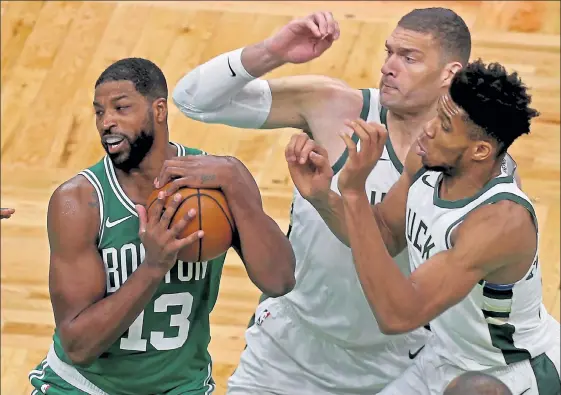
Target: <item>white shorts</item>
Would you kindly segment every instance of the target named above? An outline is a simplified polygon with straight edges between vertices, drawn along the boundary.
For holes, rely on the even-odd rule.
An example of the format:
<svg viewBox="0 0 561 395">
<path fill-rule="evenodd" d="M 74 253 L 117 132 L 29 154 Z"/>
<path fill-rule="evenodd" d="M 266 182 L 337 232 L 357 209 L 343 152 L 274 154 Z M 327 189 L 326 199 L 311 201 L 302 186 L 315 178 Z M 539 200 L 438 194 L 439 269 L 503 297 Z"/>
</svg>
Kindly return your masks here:
<svg viewBox="0 0 561 395">
<path fill-rule="evenodd" d="M 550 348 L 546 353 L 532 359 L 514 363 L 508 366 L 482 371 L 499 379 L 509 387 L 513 395 L 561 395 L 560 354 L 559 337 L 554 337 Z M 379 395 L 441 395 L 450 382 L 465 371 L 451 364 L 436 353 L 431 343 L 437 339 L 433 338 L 414 362 L 402 376 L 383 390 Z M 558 325 L 555 330 L 559 330 Z"/>
<path fill-rule="evenodd" d="M 402 374 L 415 361 L 409 357 L 410 352 L 418 359 L 417 351 L 423 347 L 431 333 L 423 328 L 406 335 L 392 336 L 391 341 L 374 349 L 357 348 L 350 350 L 330 341 L 304 324 L 287 304 L 274 299 L 267 299 L 258 306 L 254 325 L 246 330 L 246 348 L 242 353 L 239 365 L 228 381 L 227 395 L 287 395 L 328 394 L 332 395 L 375 394 Z"/>
</svg>

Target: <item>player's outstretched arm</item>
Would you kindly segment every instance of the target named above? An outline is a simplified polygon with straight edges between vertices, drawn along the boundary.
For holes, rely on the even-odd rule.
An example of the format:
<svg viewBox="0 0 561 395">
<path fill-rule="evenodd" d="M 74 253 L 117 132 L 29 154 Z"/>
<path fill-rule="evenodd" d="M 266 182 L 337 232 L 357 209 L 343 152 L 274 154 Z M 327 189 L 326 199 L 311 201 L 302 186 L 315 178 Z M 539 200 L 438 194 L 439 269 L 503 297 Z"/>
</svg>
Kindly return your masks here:
<svg viewBox="0 0 561 395">
<path fill-rule="evenodd" d="M 222 54 L 195 68 L 180 79 L 173 91 L 173 101 L 183 114 L 192 119 L 208 123 L 218 123 L 246 129 L 269 129 L 291 127 L 310 131 L 316 140 L 330 151 L 341 147 L 341 143 L 335 136 L 344 126 L 341 121 L 346 118 L 354 119 L 359 116 L 362 106 L 362 93 L 341 81 L 323 76 L 312 75 L 294 76 L 268 80 L 260 79 L 263 75 L 286 63 L 303 63 L 320 56 L 339 37 L 339 27 L 330 12 L 319 12 L 303 18 L 294 20 L 282 28 L 277 34 L 262 42 Z M 329 146 L 334 140 L 338 148 Z"/>
<path fill-rule="evenodd" d="M 177 253 L 169 247 L 180 248 L 188 243 L 183 239 L 174 245 L 165 242 L 166 232 L 159 232 L 159 240 L 152 236 L 159 223 L 155 219 L 155 209 L 148 220 L 149 224 L 142 237 L 146 243 L 146 258 L 138 268 L 114 294 L 105 297 L 107 279 L 104 264 L 97 249 L 97 240 L 100 227 L 99 200 L 93 187 L 81 176 L 77 176 L 59 187 L 53 194 L 49 203 L 47 220 L 50 254 L 49 288 L 55 320 L 61 339 L 64 350 L 73 363 L 80 365 L 90 364 L 124 333 L 142 311 L 152 296 L 171 265 Z M 142 211 L 138 214 L 146 218 L 146 212 Z M 197 241 L 198 237 L 191 237 L 190 242 Z"/>
<path fill-rule="evenodd" d="M 235 222 L 236 230 L 233 246 L 242 259 L 250 278 L 261 291 L 270 296 L 280 296 L 289 292 L 295 286 L 295 257 L 290 242 L 275 221 L 264 212 L 260 192 L 254 178 L 242 162 L 235 158 L 208 155 L 173 158 L 165 162 L 155 183 L 156 189 L 171 182 L 165 191 L 170 194 L 182 187 L 201 188 L 220 188 L 226 197 Z"/>
</svg>

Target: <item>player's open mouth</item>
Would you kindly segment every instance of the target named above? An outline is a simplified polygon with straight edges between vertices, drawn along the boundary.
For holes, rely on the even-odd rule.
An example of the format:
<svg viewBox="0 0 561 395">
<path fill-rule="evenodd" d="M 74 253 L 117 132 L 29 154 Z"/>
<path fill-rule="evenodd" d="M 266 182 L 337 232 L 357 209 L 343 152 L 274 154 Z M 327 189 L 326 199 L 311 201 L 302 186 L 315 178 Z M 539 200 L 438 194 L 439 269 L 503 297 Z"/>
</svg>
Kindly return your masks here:
<svg viewBox="0 0 561 395">
<path fill-rule="evenodd" d="M 123 147 L 126 142 L 125 138 L 121 136 L 111 136 L 104 139 L 105 142 L 109 153 L 113 153 L 117 152 Z"/>
<path fill-rule="evenodd" d="M 419 139 L 417 139 L 417 143 L 415 148 L 416 150 L 416 154 L 420 156 L 425 156 L 426 154 L 426 150 L 422 144 L 421 143 Z"/>
</svg>

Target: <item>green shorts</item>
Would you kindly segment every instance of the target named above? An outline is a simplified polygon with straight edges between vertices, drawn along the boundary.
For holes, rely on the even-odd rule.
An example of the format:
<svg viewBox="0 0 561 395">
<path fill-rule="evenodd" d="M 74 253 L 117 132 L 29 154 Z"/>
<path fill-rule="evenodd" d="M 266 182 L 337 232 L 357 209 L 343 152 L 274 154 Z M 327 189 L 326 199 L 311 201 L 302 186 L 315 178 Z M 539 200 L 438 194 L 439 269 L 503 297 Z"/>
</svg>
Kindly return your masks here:
<svg viewBox="0 0 561 395">
<path fill-rule="evenodd" d="M 55 373 L 49 366 L 46 359 L 45 359 L 33 370 L 29 374 L 29 380 L 34 389 L 31 393 L 31 395 L 39 395 L 43 394 L 48 395 L 87 395 L 89 394 L 75 387 L 68 383 Z M 195 391 L 191 389 L 187 390 L 181 386 L 170 391 L 166 391 L 165 395 L 209 395 L 213 393 L 216 386 L 214 380 L 210 379 L 209 385 L 206 385 L 204 389 L 200 389 Z"/>
</svg>

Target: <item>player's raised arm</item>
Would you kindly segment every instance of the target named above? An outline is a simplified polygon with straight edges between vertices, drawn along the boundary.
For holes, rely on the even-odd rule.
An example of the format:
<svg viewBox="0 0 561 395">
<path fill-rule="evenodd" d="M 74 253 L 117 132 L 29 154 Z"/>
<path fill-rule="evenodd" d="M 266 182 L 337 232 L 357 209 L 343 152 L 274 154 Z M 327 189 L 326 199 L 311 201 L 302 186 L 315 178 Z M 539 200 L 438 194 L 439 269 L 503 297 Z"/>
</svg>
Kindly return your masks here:
<svg viewBox="0 0 561 395">
<path fill-rule="evenodd" d="M 333 175 L 327 156 L 327 151 L 305 134 L 301 133 L 293 136 L 285 149 L 285 154 L 292 180 L 302 196 L 313 205 L 336 237 L 345 245 L 350 246 L 342 197 L 330 188 Z M 408 189 L 420 168 L 420 162 L 411 151 L 406 160 L 405 170 L 396 184 L 391 188 L 386 197 L 381 203 L 371 207 L 384 241 L 391 255 L 394 256 L 401 252 L 405 246 L 405 206 Z M 383 126 L 368 124 L 360 119 L 347 125 L 359 136 L 364 136 L 367 131 L 374 133 Z M 364 181 L 379 159 L 370 157 L 368 162 L 358 164 L 364 167 L 362 172 Z M 363 180 L 353 176 L 354 181 L 358 183 L 357 194 L 367 199 Z M 356 144 L 347 136 L 342 134 L 351 155 L 356 155 Z M 350 161 L 346 171 L 341 173 L 344 182 L 348 180 L 349 166 L 354 166 L 354 162 Z M 385 139 L 379 141 L 381 150 Z M 361 150 L 363 156 L 368 151 Z"/>
<path fill-rule="evenodd" d="M 315 59 L 328 49 L 339 36 L 339 27 L 330 12 L 319 12 L 303 18 L 292 21 L 270 38 L 262 42 L 219 55 L 187 73 L 177 84 L 173 92 L 173 100 L 182 113 L 192 119 L 208 123 L 218 123 L 248 129 L 267 129 L 292 127 L 311 131 L 318 142 L 329 150 L 333 141 L 340 146 L 341 142 L 332 137 L 343 128 L 342 120 L 346 118 L 354 119 L 359 116 L 362 106 L 362 93 L 341 81 L 323 76 L 309 75 L 295 76 L 266 80 L 259 77 L 286 63 L 303 63 Z"/>
<path fill-rule="evenodd" d="M 55 319 L 64 350 L 74 364 L 87 365 L 92 362 L 123 334 L 141 312 L 152 296 L 168 270 L 175 263 L 178 250 L 187 244 L 198 240 L 198 235 L 192 235 L 185 239 L 176 240 L 174 234 L 179 228 L 166 230 L 170 212 L 159 218 L 163 204 L 161 199 L 148 215 L 145 210 L 138 207 L 141 225 L 140 234 L 146 249 L 146 258 L 139 267 L 114 294 L 105 297 L 107 279 L 104 264 L 97 249 L 100 224 L 99 198 L 91 184 L 81 176 L 77 176 L 59 187 L 53 194 L 49 203 L 47 223 L 50 248 L 50 263 L 49 286 Z M 177 206 L 176 202 L 170 205 L 172 212 Z M 179 226 L 187 225 L 187 217 Z"/>
</svg>

